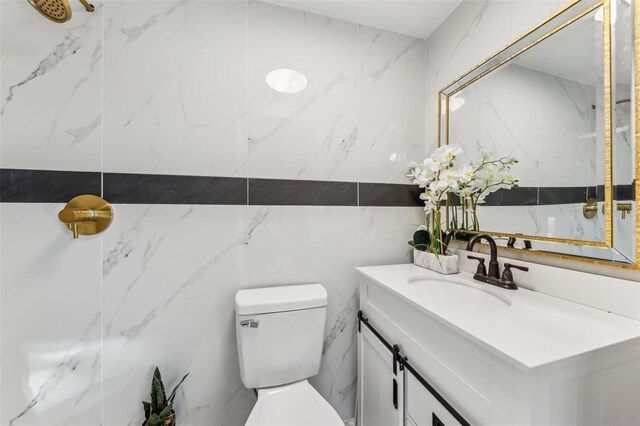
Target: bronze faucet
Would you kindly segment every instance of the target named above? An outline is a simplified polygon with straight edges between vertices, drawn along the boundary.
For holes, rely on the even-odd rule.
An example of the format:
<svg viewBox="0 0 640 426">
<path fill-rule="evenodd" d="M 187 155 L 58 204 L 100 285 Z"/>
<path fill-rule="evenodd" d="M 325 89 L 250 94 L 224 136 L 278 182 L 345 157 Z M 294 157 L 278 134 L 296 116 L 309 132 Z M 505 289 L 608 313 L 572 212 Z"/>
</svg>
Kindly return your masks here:
<svg viewBox="0 0 640 426">
<path fill-rule="evenodd" d="M 485 234 L 477 234 L 470 239 L 466 247 L 467 252 L 472 250 L 476 242 L 483 239 L 487 241 L 490 247 L 490 257 L 488 274 L 484 263 L 486 259 L 469 255 L 467 258 L 477 260 L 479 263 L 473 279 L 503 288 L 515 290 L 518 288 L 513 279 L 513 275 L 511 268 L 517 269 L 528 272 L 528 268 L 508 263 L 504 263 L 504 271 L 500 279 L 499 265 L 497 258 L 497 247 L 493 238 Z"/>
</svg>

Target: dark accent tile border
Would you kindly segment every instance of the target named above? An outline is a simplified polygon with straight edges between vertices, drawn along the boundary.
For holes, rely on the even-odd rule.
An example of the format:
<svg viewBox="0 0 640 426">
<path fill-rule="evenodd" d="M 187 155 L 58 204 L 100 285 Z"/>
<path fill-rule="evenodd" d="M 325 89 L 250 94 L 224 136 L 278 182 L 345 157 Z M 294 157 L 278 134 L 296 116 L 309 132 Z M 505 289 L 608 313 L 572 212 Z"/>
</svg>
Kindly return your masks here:
<svg viewBox="0 0 640 426">
<path fill-rule="evenodd" d="M 425 205 L 419 198 L 421 191 L 417 186 L 413 185 L 396 184 L 374 183 L 359 183 L 359 206 L 396 206 L 419 207 Z"/>
<path fill-rule="evenodd" d="M 357 183 L 351 182 L 313 181 L 291 180 L 261 179 L 249 179 L 249 205 L 282 205 L 305 206 L 357 206 L 358 196 Z"/>
<path fill-rule="evenodd" d="M 14 169 L 0 169 L 0 202 L 17 203 L 65 203 L 75 196 L 82 194 L 92 194 L 99 195 L 101 191 L 101 172 L 53 171 Z"/>
<path fill-rule="evenodd" d="M 564 204 L 583 203 L 587 198 L 592 197 L 598 198 L 598 194 L 602 195 L 601 191 L 597 191 L 597 189 L 592 187 L 539 187 L 539 193 L 538 204 L 541 205 Z"/>
<path fill-rule="evenodd" d="M 615 187 L 616 189 L 614 193 L 614 199 L 622 201 L 631 201 L 635 200 L 636 196 L 636 181 L 634 180 L 631 184 L 623 185 L 616 185 Z"/>
<path fill-rule="evenodd" d="M 111 173 L 104 173 L 104 198 L 112 203 L 129 204 L 185 204 L 208 205 L 242 205 L 247 203 L 247 178 L 161 175 Z"/>
<path fill-rule="evenodd" d="M 185 204 L 208 205 L 281 205 L 304 206 L 343 206 L 420 207 L 422 203 L 419 198 L 420 191 L 415 185 L 401 184 L 342 182 L 195 176 L 87 172 L 14 169 L 0 169 L 0 202 L 50 203 L 65 203 L 78 194 L 100 194 L 101 190 L 107 200 L 117 204 Z M 523 187 L 516 189 L 498 191 L 487 197 L 485 205 L 495 206 L 541 205 L 581 203 L 588 197 L 595 197 L 602 202 L 604 190 L 602 186 L 586 187 Z M 630 184 L 615 186 L 614 200 L 635 200 L 635 181 Z"/>
<path fill-rule="evenodd" d="M 485 199 L 485 203 L 482 205 L 493 206 L 523 206 L 536 205 L 538 200 L 538 188 L 532 187 L 521 187 L 508 190 L 499 190 L 490 194 Z"/>
</svg>

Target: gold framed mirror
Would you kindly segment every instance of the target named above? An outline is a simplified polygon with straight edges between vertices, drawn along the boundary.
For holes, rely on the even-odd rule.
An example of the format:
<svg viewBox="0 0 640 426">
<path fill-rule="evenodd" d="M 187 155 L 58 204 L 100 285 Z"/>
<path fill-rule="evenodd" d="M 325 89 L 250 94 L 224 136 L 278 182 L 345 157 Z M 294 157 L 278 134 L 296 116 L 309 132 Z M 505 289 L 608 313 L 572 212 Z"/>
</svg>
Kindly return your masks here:
<svg viewBox="0 0 640 426">
<path fill-rule="evenodd" d="M 447 227 L 457 240 L 466 240 L 471 234 L 484 233 L 494 236 L 504 249 L 630 268 L 638 268 L 640 248 L 640 218 L 637 213 L 638 197 L 639 154 L 636 148 L 638 111 L 635 99 L 638 89 L 637 73 L 633 72 L 633 63 L 637 67 L 639 4 L 631 0 L 579 0 L 573 2 L 440 90 L 438 102 L 438 145 L 453 144 L 461 146 L 464 152 L 459 160 L 471 163 L 488 152 L 495 158 L 515 158 L 519 161 L 512 169 L 521 181 L 517 189 L 495 188 L 477 199 L 450 198 L 447 203 Z"/>
</svg>

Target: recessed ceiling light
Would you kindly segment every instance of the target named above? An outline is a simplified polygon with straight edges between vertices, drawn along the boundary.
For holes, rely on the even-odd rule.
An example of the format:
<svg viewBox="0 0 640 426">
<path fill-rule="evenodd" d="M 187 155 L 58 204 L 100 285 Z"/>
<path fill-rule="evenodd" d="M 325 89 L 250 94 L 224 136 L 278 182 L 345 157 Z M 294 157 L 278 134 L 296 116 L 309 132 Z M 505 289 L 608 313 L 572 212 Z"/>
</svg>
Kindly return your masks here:
<svg viewBox="0 0 640 426">
<path fill-rule="evenodd" d="M 603 22 L 603 8 L 601 5 L 597 10 L 594 17 L 594 20 L 598 22 Z"/>
<path fill-rule="evenodd" d="M 465 100 L 462 96 L 458 95 L 449 98 L 449 112 L 453 112 L 459 109 L 465 104 Z M 446 101 L 444 98 L 442 101 L 442 113 L 444 114 L 446 110 Z"/>
<path fill-rule="evenodd" d="M 266 84 L 274 90 L 281 93 L 291 94 L 300 92 L 306 88 L 307 82 L 305 75 L 298 71 L 289 69 L 277 69 L 268 73 L 266 77 Z"/>
</svg>

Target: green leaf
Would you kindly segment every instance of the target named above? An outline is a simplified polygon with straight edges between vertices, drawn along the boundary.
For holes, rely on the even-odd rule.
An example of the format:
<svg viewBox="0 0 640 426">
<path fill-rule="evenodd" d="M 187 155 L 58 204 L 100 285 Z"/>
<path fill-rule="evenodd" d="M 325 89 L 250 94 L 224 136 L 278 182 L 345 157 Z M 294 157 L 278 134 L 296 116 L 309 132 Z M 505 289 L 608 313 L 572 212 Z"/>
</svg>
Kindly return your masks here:
<svg viewBox="0 0 640 426">
<path fill-rule="evenodd" d="M 160 418 L 163 423 L 171 414 L 172 409 L 172 405 L 170 404 L 166 406 L 159 415 Z"/>
<path fill-rule="evenodd" d="M 146 420 L 150 420 L 149 419 L 151 415 L 151 403 L 144 401 L 142 401 L 144 409 L 145 417 Z"/>
<path fill-rule="evenodd" d="M 419 230 L 414 233 L 413 237 L 413 241 L 415 245 L 429 245 L 431 240 L 431 236 L 427 230 Z"/>
<path fill-rule="evenodd" d="M 185 380 L 189 375 L 191 373 L 187 373 L 182 379 L 175 387 L 172 392 L 168 400 L 170 404 L 172 404 L 174 400 L 176 393 L 179 387 Z"/>
<path fill-rule="evenodd" d="M 161 412 L 166 405 L 166 397 L 165 390 L 160 373 L 157 367 L 156 367 L 152 381 L 151 390 L 151 397 L 152 413 L 157 413 Z"/>
<path fill-rule="evenodd" d="M 147 421 L 147 426 L 161 426 L 162 424 L 162 420 L 157 414 L 153 414 Z"/>
</svg>

